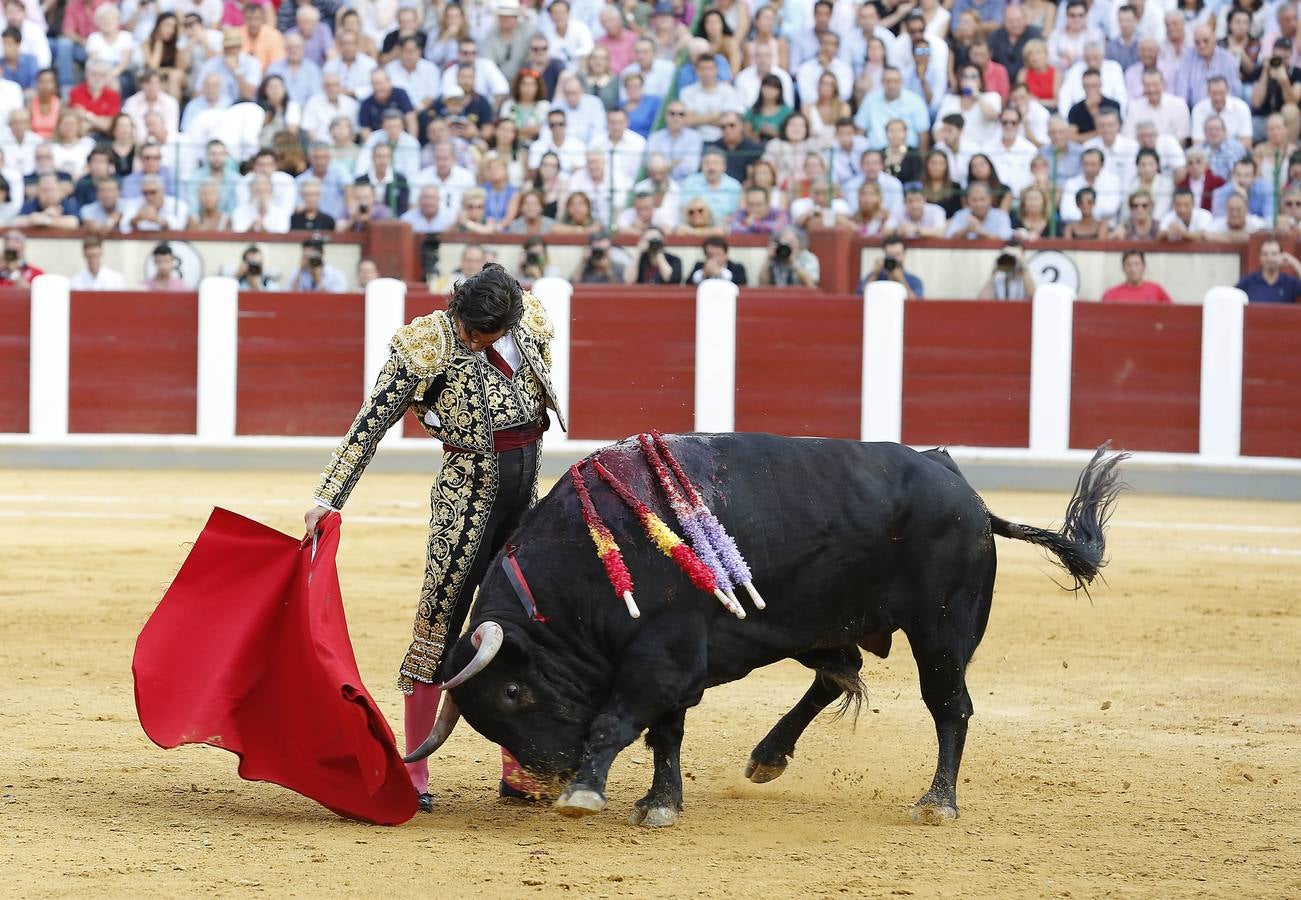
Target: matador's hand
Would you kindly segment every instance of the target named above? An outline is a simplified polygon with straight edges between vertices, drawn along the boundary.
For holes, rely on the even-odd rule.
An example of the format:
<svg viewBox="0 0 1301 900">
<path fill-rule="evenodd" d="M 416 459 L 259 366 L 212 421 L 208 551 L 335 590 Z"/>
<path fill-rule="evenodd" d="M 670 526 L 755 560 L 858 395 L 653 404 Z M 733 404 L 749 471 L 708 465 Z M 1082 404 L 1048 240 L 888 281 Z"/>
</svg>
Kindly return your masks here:
<svg viewBox="0 0 1301 900">
<path fill-rule="evenodd" d="M 304 514 L 304 520 L 307 530 L 306 535 L 310 536 L 315 533 L 319 526 L 320 521 L 333 510 L 318 505 L 314 505 Z"/>
</svg>

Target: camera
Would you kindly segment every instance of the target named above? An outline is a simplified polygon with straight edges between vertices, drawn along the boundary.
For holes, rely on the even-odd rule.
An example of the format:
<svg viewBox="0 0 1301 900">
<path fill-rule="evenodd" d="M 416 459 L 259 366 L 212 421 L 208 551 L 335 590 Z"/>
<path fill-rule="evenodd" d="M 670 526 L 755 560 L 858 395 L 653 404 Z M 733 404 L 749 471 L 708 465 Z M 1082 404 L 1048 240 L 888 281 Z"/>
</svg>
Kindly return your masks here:
<svg viewBox="0 0 1301 900">
<path fill-rule="evenodd" d="M 19 258 L 17 250 L 10 248 L 6 248 L 4 251 L 4 260 L 10 263 L 17 262 Z"/>
<path fill-rule="evenodd" d="M 1017 259 L 1014 255 L 1007 253 L 1002 253 L 997 257 L 995 265 L 997 270 L 1006 273 L 1013 273 L 1017 267 Z"/>
<path fill-rule="evenodd" d="M 370 208 L 369 204 L 359 204 L 358 209 L 358 213 L 361 215 L 365 215 L 369 214 Z"/>
<path fill-rule="evenodd" d="M 250 278 L 257 278 L 261 276 L 263 271 L 261 262 L 246 261 L 246 275 Z"/>
<path fill-rule="evenodd" d="M 899 268 L 898 260 L 892 257 L 885 257 L 882 264 L 882 269 L 883 271 L 892 273 Z"/>
<path fill-rule="evenodd" d="M 306 255 L 306 263 L 311 268 L 320 268 L 323 264 L 323 254 L 318 250 L 316 251 L 309 251 Z"/>
<path fill-rule="evenodd" d="M 606 257 L 606 250 L 601 247 L 593 247 L 590 251 L 590 261 L 594 264 L 599 263 L 604 261 Z"/>
<path fill-rule="evenodd" d="M 525 267 L 543 268 L 544 263 L 542 256 L 536 252 L 532 251 L 525 254 L 524 263 Z"/>
<path fill-rule="evenodd" d="M 659 254 L 663 251 L 664 245 L 663 240 L 659 238 L 653 238 L 648 242 L 647 249 L 649 254 L 653 256 Z"/>
<path fill-rule="evenodd" d="M 779 261 L 784 262 L 789 261 L 792 255 L 792 249 L 787 243 L 779 243 L 774 250 L 774 258 Z"/>
</svg>

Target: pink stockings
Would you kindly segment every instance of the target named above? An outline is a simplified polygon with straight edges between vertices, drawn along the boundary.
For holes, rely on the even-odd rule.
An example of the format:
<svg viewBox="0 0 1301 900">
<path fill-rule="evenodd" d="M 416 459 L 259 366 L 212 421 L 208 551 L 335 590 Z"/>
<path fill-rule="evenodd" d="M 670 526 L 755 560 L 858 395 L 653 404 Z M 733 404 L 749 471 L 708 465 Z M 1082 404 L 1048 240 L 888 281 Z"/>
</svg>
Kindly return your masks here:
<svg viewBox="0 0 1301 900">
<path fill-rule="evenodd" d="M 437 685 L 415 682 L 413 693 L 405 697 L 404 731 L 406 752 L 411 753 L 429 734 L 435 721 L 442 689 Z M 540 787 L 506 749 L 502 747 L 502 781 L 509 786 L 525 793 L 540 796 L 542 792 Z M 428 759 L 406 765 L 417 794 L 428 793 Z"/>
</svg>

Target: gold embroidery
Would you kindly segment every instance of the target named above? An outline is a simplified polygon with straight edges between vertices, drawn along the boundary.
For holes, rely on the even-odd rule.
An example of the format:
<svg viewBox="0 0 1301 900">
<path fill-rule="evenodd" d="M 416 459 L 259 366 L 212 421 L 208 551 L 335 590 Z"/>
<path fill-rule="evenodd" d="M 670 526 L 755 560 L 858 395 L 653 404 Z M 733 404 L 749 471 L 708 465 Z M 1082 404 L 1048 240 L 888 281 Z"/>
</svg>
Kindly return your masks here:
<svg viewBox="0 0 1301 900">
<path fill-rule="evenodd" d="M 437 311 L 427 316 L 419 317 L 396 331 L 391 344 L 403 357 L 412 373 L 422 378 L 433 377 L 440 373 L 448 358 L 450 349 L 455 343 L 450 320 L 445 311 Z"/>
</svg>

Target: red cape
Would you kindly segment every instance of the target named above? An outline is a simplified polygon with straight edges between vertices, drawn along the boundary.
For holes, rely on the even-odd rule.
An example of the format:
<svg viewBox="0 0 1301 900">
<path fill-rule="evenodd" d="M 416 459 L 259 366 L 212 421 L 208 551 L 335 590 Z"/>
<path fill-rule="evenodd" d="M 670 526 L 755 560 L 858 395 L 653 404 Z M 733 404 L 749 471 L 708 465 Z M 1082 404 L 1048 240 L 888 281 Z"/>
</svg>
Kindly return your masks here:
<svg viewBox="0 0 1301 900">
<path fill-rule="evenodd" d="M 189 743 L 205 743 L 232 751 L 240 757 L 240 777 L 275 783 L 307 796 L 342 816 L 378 824 L 400 824 L 415 815 L 418 798 L 400 758 L 392 731 L 360 679 L 348 634 L 335 564 L 341 518 L 335 513 L 323 520 L 314 561 L 311 545 L 225 510 L 215 509 L 178 574 L 138 638 L 133 664 L 137 713 L 147 736 L 166 749 Z"/>
</svg>

